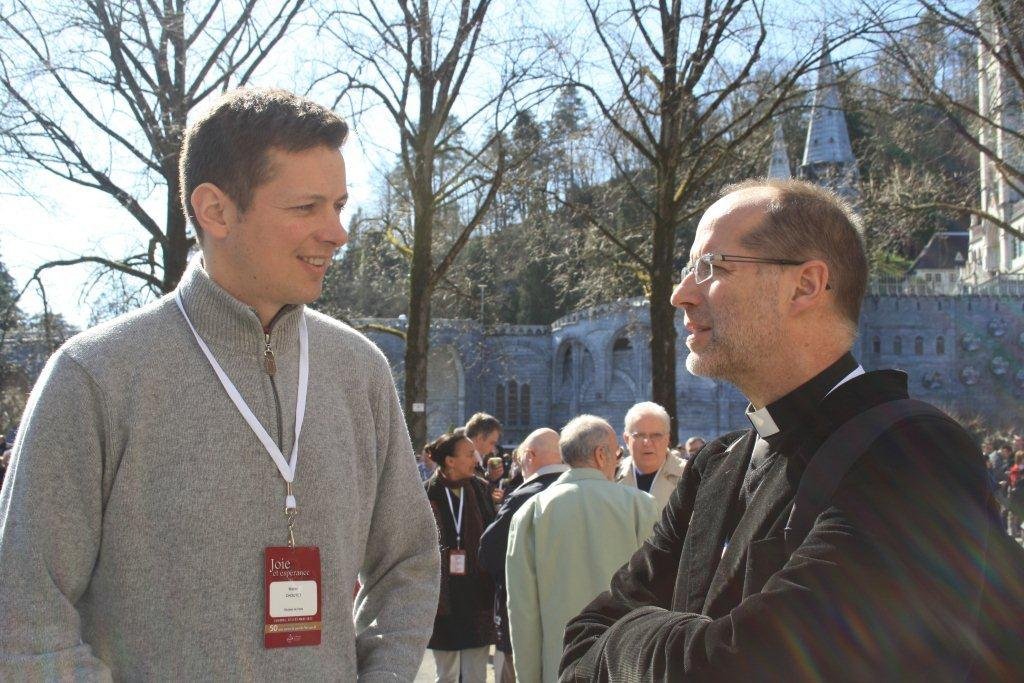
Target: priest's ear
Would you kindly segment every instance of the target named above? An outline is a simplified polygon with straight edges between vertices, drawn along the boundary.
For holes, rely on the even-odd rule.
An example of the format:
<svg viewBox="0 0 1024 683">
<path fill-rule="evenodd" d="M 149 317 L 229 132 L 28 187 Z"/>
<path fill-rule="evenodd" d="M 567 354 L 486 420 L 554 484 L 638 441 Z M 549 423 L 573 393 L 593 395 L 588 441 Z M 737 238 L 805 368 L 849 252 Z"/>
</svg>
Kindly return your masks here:
<svg viewBox="0 0 1024 683">
<path fill-rule="evenodd" d="M 795 313 L 800 313 L 818 307 L 831 296 L 830 273 L 828 266 L 823 260 L 813 259 L 805 262 L 799 266 L 794 267 L 796 279 L 793 283 L 791 302 L 791 310 Z"/>
<path fill-rule="evenodd" d="M 199 185 L 192 191 L 190 199 L 196 220 L 206 239 L 224 239 L 230 231 L 230 227 L 235 218 L 237 211 L 234 203 L 226 193 L 214 184 L 207 182 Z"/>
</svg>

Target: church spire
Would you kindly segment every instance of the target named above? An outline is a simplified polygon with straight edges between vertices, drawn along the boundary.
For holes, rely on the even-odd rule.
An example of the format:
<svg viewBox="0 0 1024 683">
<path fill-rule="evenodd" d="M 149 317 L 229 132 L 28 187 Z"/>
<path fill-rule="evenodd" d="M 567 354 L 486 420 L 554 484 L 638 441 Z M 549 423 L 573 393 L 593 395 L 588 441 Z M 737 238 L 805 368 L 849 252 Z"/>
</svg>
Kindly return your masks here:
<svg viewBox="0 0 1024 683">
<path fill-rule="evenodd" d="M 784 135 L 781 124 L 777 122 L 774 129 L 770 164 L 767 176 L 770 179 L 790 179 L 792 176 L 790 162 L 786 146 Z"/>
<path fill-rule="evenodd" d="M 800 177 L 830 187 L 850 199 L 856 198 L 859 176 L 849 137 L 845 114 L 842 108 L 832 60 L 826 35 L 822 37 L 822 51 L 817 74 L 817 83 L 813 101 L 802 163 L 800 169 Z"/>
</svg>

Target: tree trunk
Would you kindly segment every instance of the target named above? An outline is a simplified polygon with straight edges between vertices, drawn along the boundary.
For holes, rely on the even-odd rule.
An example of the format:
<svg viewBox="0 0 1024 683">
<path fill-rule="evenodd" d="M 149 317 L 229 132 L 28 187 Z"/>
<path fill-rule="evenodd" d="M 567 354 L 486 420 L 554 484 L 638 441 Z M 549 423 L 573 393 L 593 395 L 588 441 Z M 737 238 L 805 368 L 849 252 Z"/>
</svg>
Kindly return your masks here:
<svg viewBox="0 0 1024 683">
<path fill-rule="evenodd" d="M 432 289 L 431 277 L 433 268 L 432 256 L 433 200 L 429 186 L 426 193 L 413 188 L 415 205 L 413 259 L 411 264 L 408 319 L 406 335 L 404 390 L 404 412 L 413 445 L 417 453 L 427 441 L 426 407 L 427 397 L 427 379 Z M 423 410 L 413 411 L 414 404 L 422 404 Z"/>
<path fill-rule="evenodd" d="M 680 21 L 679 6 L 673 3 L 671 11 L 662 4 L 661 13 L 665 60 L 663 60 L 661 98 L 659 109 L 660 126 L 655 169 L 655 213 L 653 225 L 650 284 L 651 351 L 653 400 L 663 406 L 670 416 L 669 442 L 673 445 L 678 444 L 678 423 L 676 393 L 676 349 L 675 308 L 669 303 L 676 275 L 673 267 L 676 244 L 676 229 L 678 209 L 675 197 L 679 160 L 681 100 L 677 61 Z"/>
<path fill-rule="evenodd" d="M 652 400 L 665 408 L 670 417 L 670 444 L 678 444 L 678 426 L 676 392 L 676 346 L 675 309 L 669 301 L 676 280 L 673 265 L 675 242 L 674 221 L 662 215 L 655 219 L 653 245 L 650 301 L 651 339 Z"/>
<path fill-rule="evenodd" d="M 172 291 L 177 285 L 187 266 L 190 246 L 187 234 L 187 222 L 180 199 L 180 182 L 177 171 L 177 154 L 174 155 L 173 171 L 169 170 L 165 171 L 165 177 L 167 182 L 166 243 L 163 249 L 163 262 L 164 268 L 163 287 L 164 293 Z"/>
</svg>

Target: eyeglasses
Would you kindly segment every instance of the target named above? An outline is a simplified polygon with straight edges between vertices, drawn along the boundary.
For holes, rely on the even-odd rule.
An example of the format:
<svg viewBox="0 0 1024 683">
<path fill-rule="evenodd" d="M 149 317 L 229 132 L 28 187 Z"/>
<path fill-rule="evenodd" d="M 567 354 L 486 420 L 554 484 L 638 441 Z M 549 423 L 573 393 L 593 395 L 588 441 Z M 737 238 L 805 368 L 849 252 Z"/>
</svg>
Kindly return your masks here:
<svg viewBox="0 0 1024 683">
<path fill-rule="evenodd" d="M 632 439 L 641 441 L 646 440 L 652 442 L 663 440 L 662 439 L 667 435 L 663 433 L 655 433 L 633 432 L 628 434 Z"/>
<path fill-rule="evenodd" d="M 758 263 L 788 266 L 802 265 L 807 262 L 789 259 L 765 258 L 753 256 L 706 253 L 696 259 L 681 269 L 680 282 L 692 273 L 695 277 L 695 284 L 701 284 L 714 277 L 714 262 L 727 262 Z M 831 289 L 831 285 L 826 283 L 826 289 Z"/>
</svg>

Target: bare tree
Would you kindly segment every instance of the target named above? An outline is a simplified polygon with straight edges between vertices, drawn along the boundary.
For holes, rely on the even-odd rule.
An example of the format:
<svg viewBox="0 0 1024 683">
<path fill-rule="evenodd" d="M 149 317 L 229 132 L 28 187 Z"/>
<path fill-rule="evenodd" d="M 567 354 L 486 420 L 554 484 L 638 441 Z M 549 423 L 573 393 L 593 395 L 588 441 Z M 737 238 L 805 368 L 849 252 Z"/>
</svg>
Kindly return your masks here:
<svg viewBox="0 0 1024 683">
<path fill-rule="evenodd" d="M 128 276 L 156 294 L 173 290 L 184 271 L 192 242 L 179 200 L 178 160 L 182 137 L 189 114 L 210 95 L 248 82 L 294 21 L 305 0 L 285 0 L 271 4 L 248 0 L 212 0 L 203 3 L 186 0 L 86 0 L 56 4 L 16 0 L 4 2 L 0 12 L 0 96 L 5 99 L 0 115 L 0 143 L 10 162 L 25 164 L 112 198 L 144 233 L 144 250 L 118 258 L 96 253 L 47 263 L 36 269 L 33 279 L 49 268 L 88 263 Z M 155 189 L 166 190 L 163 215 L 147 210 L 145 197 Z"/>
<path fill-rule="evenodd" d="M 517 106 L 517 89 L 531 79 L 531 51 L 511 50 L 512 37 L 490 37 L 484 27 L 492 10 L 491 0 L 434 1 L 430 0 L 363 0 L 325 11 L 320 30 L 338 41 L 344 51 L 343 63 L 353 63 L 352 67 L 338 69 L 327 81 L 340 84 L 339 102 L 348 101 L 368 132 L 380 119 L 381 110 L 397 132 L 399 165 L 411 208 L 404 221 L 387 226 L 387 232 L 411 262 L 406 339 L 404 385 L 405 414 L 414 445 L 421 446 L 426 440 L 427 361 L 433 296 L 472 234 L 483 225 L 512 162 L 504 150 L 504 131 L 512 124 Z"/>
<path fill-rule="evenodd" d="M 908 9 L 901 2 L 881 7 L 865 2 L 866 13 L 875 21 L 879 36 L 878 42 L 886 57 L 902 68 L 909 82 L 899 98 L 907 104 L 925 104 L 941 112 L 953 133 L 979 155 L 983 182 L 993 197 L 983 197 L 980 204 L 973 198 L 957 201 L 932 199 L 914 203 L 913 208 L 922 211 L 942 210 L 979 219 L 1019 240 L 1024 240 L 1024 232 L 1010 223 L 1009 205 L 1024 196 L 1024 115 L 1021 103 L 1024 90 L 1024 4 L 1017 0 L 985 0 L 967 5 L 939 0 L 919 0 Z M 977 49 L 980 86 L 976 96 L 965 97 L 961 73 L 950 69 L 948 45 L 956 42 L 969 44 Z M 1000 185 L 1005 189 L 1001 193 L 993 189 Z"/>
<path fill-rule="evenodd" d="M 762 140 L 766 125 L 788 108 L 803 102 L 799 80 L 817 64 L 821 49 L 811 48 L 772 68 L 762 57 L 770 27 L 760 0 L 723 0 L 688 3 L 680 0 L 643 4 L 631 0 L 607 10 L 596 0 L 588 0 L 587 7 L 596 40 L 605 54 L 600 68 L 590 68 L 590 74 L 609 74 L 616 86 L 604 88 L 585 76 L 576 76 L 571 83 L 589 94 L 617 138 L 610 156 L 625 193 L 643 209 L 641 225 L 625 225 L 585 206 L 580 207 L 591 226 L 619 251 L 642 284 L 650 303 L 651 329 L 652 399 L 666 408 L 672 418 L 671 437 L 675 444 L 677 432 L 675 309 L 668 302 L 677 277 L 677 254 L 689 243 L 694 224 L 744 146 Z M 833 46 L 847 41 L 848 33 L 833 32 Z"/>
</svg>

